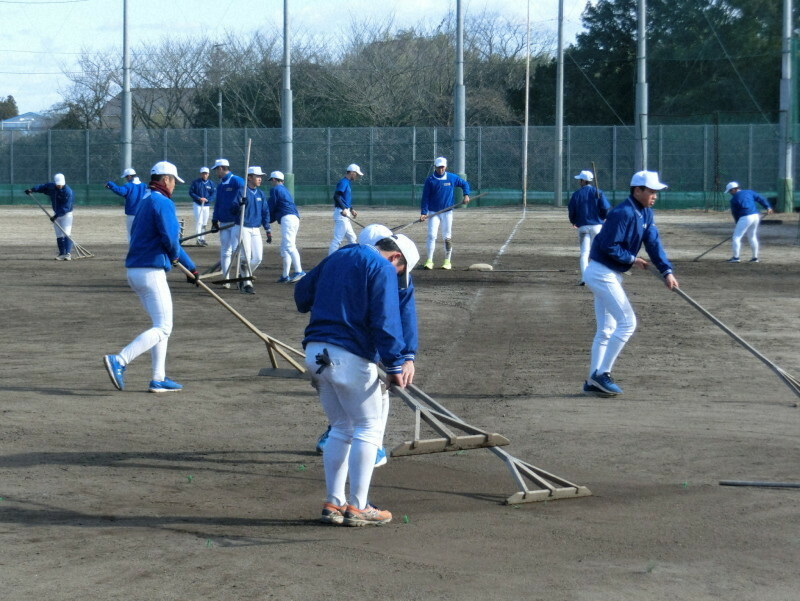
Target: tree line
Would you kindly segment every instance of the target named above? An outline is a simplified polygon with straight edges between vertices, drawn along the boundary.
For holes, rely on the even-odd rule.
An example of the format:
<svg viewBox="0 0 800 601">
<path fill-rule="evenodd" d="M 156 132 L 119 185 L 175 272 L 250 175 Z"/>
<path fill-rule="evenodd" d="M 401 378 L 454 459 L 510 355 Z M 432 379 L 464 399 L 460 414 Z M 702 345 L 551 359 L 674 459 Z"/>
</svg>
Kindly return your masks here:
<svg viewBox="0 0 800 601">
<path fill-rule="evenodd" d="M 446 126 L 452 124 L 455 42 L 455 20 L 451 14 L 438 23 L 399 30 L 391 22 L 354 21 L 349 31 L 322 38 L 303 34 L 292 37 L 292 79 L 294 127 L 359 127 Z M 736 122 L 776 122 L 778 112 L 781 45 L 781 3 L 774 0 L 649 0 L 647 35 L 651 123 L 707 122 L 713 118 Z M 212 128 L 218 126 L 218 99 L 222 94 L 223 127 L 280 127 L 283 43 L 280 31 L 260 31 L 247 36 L 229 34 L 223 40 L 171 39 L 132 50 L 131 77 L 134 128 Z M 587 5 L 582 15 L 583 32 L 565 50 L 565 123 L 579 125 L 633 124 L 636 74 L 636 0 L 601 0 Z M 485 13 L 466 19 L 464 51 L 468 125 L 519 125 L 524 123 L 526 25 L 507 21 L 497 14 Z M 121 56 L 111 53 L 83 53 L 63 101 L 53 109 L 63 116 L 56 127 L 66 129 L 107 127 L 107 105 L 121 90 Z M 549 125 L 555 121 L 555 35 L 532 31 L 530 124 Z"/>
</svg>

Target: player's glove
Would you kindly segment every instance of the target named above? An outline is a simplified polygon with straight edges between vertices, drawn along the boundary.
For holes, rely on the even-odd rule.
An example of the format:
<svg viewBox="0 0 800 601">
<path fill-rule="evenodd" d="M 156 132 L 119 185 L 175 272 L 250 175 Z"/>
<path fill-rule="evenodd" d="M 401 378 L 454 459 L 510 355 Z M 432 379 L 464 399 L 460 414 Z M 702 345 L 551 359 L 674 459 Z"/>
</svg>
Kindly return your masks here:
<svg viewBox="0 0 800 601">
<path fill-rule="evenodd" d="M 239 205 L 242 206 L 246 205 L 247 200 L 246 197 L 241 197 L 238 202 Z"/>
<path fill-rule="evenodd" d="M 272 233 L 269 231 L 267 231 L 266 234 L 267 244 L 272 244 Z"/>
<path fill-rule="evenodd" d="M 187 283 L 193 284 L 199 288 L 200 276 L 197 270 L 193 270 L 191 275 L 187 275 L 186 277 Z"/>
<path fill-rule="evenodd" d="M 112 187 L 112 182 L 110 181 L 106 183 L 105 186 L 107 189 L 111 189 Z"/>
<path fill-rule="evenodd" d="M 51 222 L 55 222 L 57 218 L 57 217 L 58 216 L 54 215 L 49 218 Z"/>
<path fill-rule="evenodd" d="M 215 233 L 219 232 L 219 222 L 217 221 L 212 221 L 212 226 L 210 231 L 213 233 Z"/>
<path fill-rule="evenodd" d="M 24 191 L 26 195 L 31 195 L 33 192 L 33 190 L 31 189 L 27 189 Z"/>
</svg>

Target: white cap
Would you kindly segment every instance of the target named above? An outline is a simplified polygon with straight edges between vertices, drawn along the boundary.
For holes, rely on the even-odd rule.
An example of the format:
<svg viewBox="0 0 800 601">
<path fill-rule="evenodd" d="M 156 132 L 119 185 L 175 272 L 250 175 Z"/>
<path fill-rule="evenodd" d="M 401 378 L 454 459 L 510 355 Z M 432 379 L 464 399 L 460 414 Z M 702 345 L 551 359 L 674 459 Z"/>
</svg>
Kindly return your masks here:
<svg viewBox="0 0 800 601">
<path fill-rule="evenodd" d="M 136 174 L 135 170 L 132 168 L 126 168 L 122 173 L 121 177 L 123 178 L 130 175 L 131 176 L 135 176 Z"/>
<path fill-rule="evenodd" d="M 170 175 L 174 177 L 179 183 L 186 183 L 178 175 L 176 165 L 166 161 L 162 161 L 157 163 L 152 167 L 151 171 L 151 175 Z"/>
<path fill-rule="evenodd" d="M 410 273 L 419 260 L 420 256 L 415 244 L 410 238 L 402 234 L 395 234 L 390 237 L 398 246 L 406 262 L 406 266 L 404 276 L 400 278 L 399 282 L 401 288 L 407 288 L 410 283 Z"/>
<path fill-rule="evenodd" d="M 364 175 L 361 171 L 359 166 L 356 164 L 351 164 L 346 168 L 346 172 L 355 172 L 357 175 L 362 176 Z"/>
<path fill-rule="evenodd" d="M 725 193 L 729 193 L 732 189 L 738 188 L 741 186 L 735 181 L 731 181 L 726 185 L 725 189 Z"/>
<path fill-rule="evenodd" d="M 447 159 L 444 157 L 439 157 L 435 159 L 434 163 L 434 167 L 447 167 Z"/>
<path fill-rule="evenodd" d="M 392 237 L 393 233 L 389 228 L 381 224 L 369 224 L 359 233 L 358 240 L 359 244 L 375 245 L 379 240 Z"/>
<path fill-rule="evenodd" d="M 54 184 L 57 185 L 65 185 L 65 177 L 62 173 L 58 173 L 54 175 Z"/>
<path fill-rule="evenodd" d="M 221 166 L 226 167 L 230 167 L 230 164 L 228 160 L 223 158 L 217 158 L 212 168 L 213 169 Z"/>
<path fill-rule="evenodd" d="M 279 171 L 274 171 L 269 174 L 269 179 L 276 179 L 282 181 L 286 180 L 285 179 L 283 172 Z"/>
<path fill-rule="evenodd" d="M 247 168 L 247 175 L 251 175 L 262 176 L 267 174 L 262 171 L 260 166 L 252 166 Z"/>
<path fill-rule="evenodd" d="M 210 171 L 208 167 L 204 166 L 200 168 L 199 172 L 202 173 L 210 173 Z"/>
<path fill-rule="evenodd" d="M 574 179 L 579 180 L 583 180 L 591 183 L 594 179 L 593 172 L 586 170 L 582 170 L 578 175 L 574 176 Z"/>
<path fill-rule="evenodd" d="M 659 176 L 657 172 L 647 171 L 639 171 L 633 175 L 630 184 L 631 187 L 643 186 L 653 190 L 662 190 L 668 186 L 659 181 Z"/>
</svg>

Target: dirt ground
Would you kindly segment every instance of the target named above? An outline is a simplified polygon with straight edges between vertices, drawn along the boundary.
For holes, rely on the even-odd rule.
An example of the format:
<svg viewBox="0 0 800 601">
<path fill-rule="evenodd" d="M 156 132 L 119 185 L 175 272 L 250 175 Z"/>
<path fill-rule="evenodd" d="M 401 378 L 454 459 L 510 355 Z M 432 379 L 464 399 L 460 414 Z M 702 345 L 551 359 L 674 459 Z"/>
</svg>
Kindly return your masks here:
<svg viewBox="0 0 800 601">
<path fill-rule="evenodd" d="M 625 279 L 640 325 L 614 369 L 625 395 L 605 400 L 580 395 L 594 326 L 591 292 L 577 284 L 577 242 L 563 209 L 466 209 L 456 213 L 454 271 L 415 272 L 420 335 L 416 385 L 471 424 L 510 438 L 506 452 L 592 491 L 592 497 L 511 505 L 502 502 L 519 488 L 503 462 L 488 449 L 394 458 L 376 472 L 370 497 L 396 517 L 383 528 L 335 528 L 316 522 L 324 495 L 323 470 L 313 445 L 326 424 L 313 390 L 303 378 L 258 376 L 269 364 L 264 344 L 208 295 L 171 273 L 176 325 L 169 344 L 168 375 L 186 387 L 174 395 L 147 394 L 151 361 L 144 355 L 127 368 L 125 392 L 114 390 L 102 365 L 102 355 L 117 352 L 150 323 L 124 278 L 124 218 L 120 208 L 76 208 L 73 237 L 96 257 L 58 263 L 52 229 L 36 206 L 0 208 L 3 258 L 0 388 L 0 596 L 7 601 L 210 600 L 453 600 L 540 599 L 549 601 L 736 600 L 796 600 L 800 583 L 800 490 L 720 486 L 720 480 L 800 482 L 797 398 L 774 373 L 653 276 L 640 270 Z M 683 290 L 772 361 L 794 376 L 800 375 L 800 258 L 797 215 L 779 215 L 784 223 L 761 227 L 762 264 L 728 264 L 729 242 L 696 261 L 692 259 L 732 233 L 729 214 L 658 212 L 656 219 Z M 224 290 L 224 298 L 267 334 L 298 348 L 307 318 L 294 310 L 291 285 L 276 285 L 279 233 L 258 273 L 255 297 Z M 325 254 L 333 226 L 328 208 L 304 208 L 298 241 L 307 270 Z M 413 437 L 413 413 L 395 399 L 386 442 L 391 448 Z M 402 225 L 415 217 L 414 211 L 362 209 L 358 221 Z M 217 261 L 216 239 L 209 248 L 187 248 L 203 268 Z M 423 249 L 425 226 L 411 226 L 406 231 Z M 478 262 L 493 264 L 493 273 L 463 270 Z"/>
</svg>

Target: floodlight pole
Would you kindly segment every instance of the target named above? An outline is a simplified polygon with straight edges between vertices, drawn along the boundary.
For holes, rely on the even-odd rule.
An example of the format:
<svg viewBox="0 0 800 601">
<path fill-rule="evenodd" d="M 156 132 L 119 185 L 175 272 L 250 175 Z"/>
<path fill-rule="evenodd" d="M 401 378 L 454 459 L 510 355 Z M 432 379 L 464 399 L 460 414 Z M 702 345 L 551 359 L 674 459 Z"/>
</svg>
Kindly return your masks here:
<svg viewBox="0 0 800 601">
<path fill-rule="evenodd" d="M 293 99 L 291 85 L 290 35 L 289 28 L 289 0 L 284 0 L 284 22 L 283 41 L 284 45 L 283 62 L 283 84 L 281 100 L 281 122 L 282 126 L 281 137 L 281 149 L 282 167 L 284 171 L 284 184 L 294 197 L 293 148 Z"/>
<path fill-rule="evenodd" d="M 637 32 L 637 78 L 635 98 L 635 140 L 634 165 L 636 170 L 647 170 L 648 144 L 648 88 L 646 72 L 646 0 L 637 0 L 638 25 Z"/>
<path fill-rule="evenodd" d="M 792 212 L 794 207 L 793 190 L 794 152 L 793 128 L 796 115 L 794 105 L 797 96 L 793 90 L 792 49 L 792 36 L 793 32 L 792 23 L 792 0 L 783 0 L 782 54 L 782 72 L 780 84 L 780 100 L 779 119 L 780 137 L 778 195 L 776 211 L 781 212 Z"/>
<path fill-rule="evenodd" d="M 523 144 L 522 203 L 524 210 L 527 206 L 528 160 L 529 132 L 530 76 L 530 0 L 527 0 L 526 35 L 526 67 L 525 84 L 524 121 Z"/>
<path fill-rule="evenodd" d="M 120 173 L 127 168 L 132 167 L 132 107 L 130 85 L 130 66 L 128 26 L 128 0 L 123 0 L 123 85 L 121 111 L 120 150 Z"/>
<path fill-rule="evenodd" d="M 554 206 L 558 207 L 562 207 L 563 183 L 563 131 L 564 127 L 563 110 L 564 75 L 563 34 L 563 0 L 559 0 L 558 9 L 557 74 L 557 82 L 555 116 L 555 133 L 556 140 L 554 174 Z"/>
<path fill-rule="evenodd" d="M 456 5 L 457 20 L 454 100 L 454 129 L 453 133 L 454 143 L 454 164 L 456 173 L 466 180 L 465 141 L 465 97 L 464 74 L 463 68 L 464 64 L 463 51 L 464 23 L 463 4 L 462 0 L 457 0 Z M 456 201 L 460 201 L 460 194 Z"/>
</svg>

